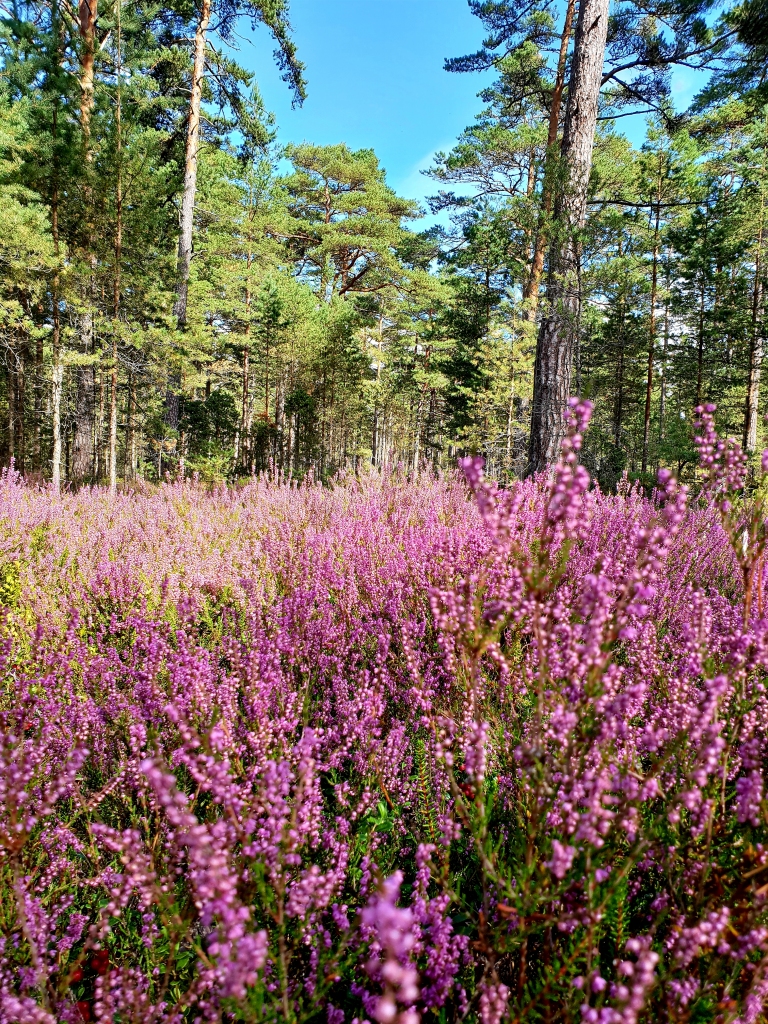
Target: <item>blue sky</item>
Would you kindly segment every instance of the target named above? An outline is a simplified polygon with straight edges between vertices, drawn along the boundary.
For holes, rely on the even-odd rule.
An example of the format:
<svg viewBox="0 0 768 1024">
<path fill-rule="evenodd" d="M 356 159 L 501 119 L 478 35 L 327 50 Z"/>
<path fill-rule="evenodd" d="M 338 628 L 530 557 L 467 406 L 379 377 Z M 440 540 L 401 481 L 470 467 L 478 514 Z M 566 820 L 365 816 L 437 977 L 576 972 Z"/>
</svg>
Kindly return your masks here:
<svg viewBox="0 0 768 1024">
<path fill-rule="evenodd" d="M 476 94 L 493 75 L 450 75 L 443 70 L 443 59 L 477 50 L 483 38 L 482 24 L 470 14 L 466 0 L 291 0 L 291 20 L 300 57 L 307 66 L 308 97 L 302 109 L 291 109 L 291 97 L 272 60 L 273 42 L 267 30 L 260 28 L 242 40 L 238 60 L 255 73 L 267 108 L 275 112 L 281 142 L 347 143 L 352 149 L 373 147 L 387 173 L 388 183 L 404 196 L 419 199 L 436 191 L 436 184 L 419 173 L 436 151 L 449 148 L 481 107 Z"/>
<path fill-rule="evenodd" d="M 351 148 L 371 147 L 375 150 L 391 184 L 401 195 L 421 200 L 436 191 L 436 184 L 418 172 L 430 164 L 433 152 L 448 148 L 481 107 L 476 94 L 494 75 L 445 73 L 443 59 L 475 51 L 483 40 L 482 24 L 471 15 L 466 0 L 291 0 L 291 20 L 300 57 L 306 65 L 310 93 L 303 108 L 292 110 L 289 92 L 272 60 L 273 41 L 267 30 L 249 31 L 240 43 L 239 61 L 255 73 L 267 107 L 276 114 L 281 142 L 347 143 Z M 685 107 L 700 84 L 693 73 L 683 68 L 673 71 L 673 92 L 677 109 Z M 643 119 L 626 118 L 617 123 L 637 145 L 643 141 Z"/>
</svg>

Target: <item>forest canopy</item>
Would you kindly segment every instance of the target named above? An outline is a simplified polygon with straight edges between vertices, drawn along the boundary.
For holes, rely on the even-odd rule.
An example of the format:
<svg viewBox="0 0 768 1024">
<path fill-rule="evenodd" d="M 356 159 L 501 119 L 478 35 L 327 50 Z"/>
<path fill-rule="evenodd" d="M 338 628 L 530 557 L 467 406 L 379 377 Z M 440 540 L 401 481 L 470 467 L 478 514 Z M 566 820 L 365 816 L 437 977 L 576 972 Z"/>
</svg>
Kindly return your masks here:
<svg viewBox="0 0 768 1024">
<path fill-rule="evenodd" d="M 482 454 L 491 473 L 505 480 L 544 468 L 559 445 L 564 403 L 570 393 L 590 398 L 596 411 L 584 443 L 584 462 L 603 487 L 613 488 L 625 472 L 647 484 L 663 466 L 684 478 L 693 471 L 692 411 L 703 402 L 717 402 L 720 427 L 756 453 L 764 442 L 765 218 L 768 160 L 768 4 L 755 0 L 722 8 L 704 0 L 605 3 L 601 0 L 470 0 L 486 36 L 480 51 L 446 59 L 447 74 L 493 73 L 493 81 L 478 94 L 476 118 L 427 171 L 435 187 L 428 210 L 392 189 L 374 149 L 284 143 L 254 79 L 228 44 L 246 29 L 273 34 L 277 67 L 296 104 L 304 101 L 310 79 L 285 0 L 211 0 L 149 6 L 141 0 L 35 0 L 3 5 L 0 26 L 0 457 L 28 476 L 62 484 L 121 483 L 197 474 L 207 480 L 234 479 L 267 470 L 301 478 L 389 465 L 448 468 L 463 454 Z M 675 67 L 695 68 L 703 86 L 688 110 L 674 109 L 670 85 Z M 645 120 L 645 142 L 633 146 L 623 129 L 624 117 Z M 437 215 L 437 226 L 421 226 L 426 212 Z"/>
</svg>

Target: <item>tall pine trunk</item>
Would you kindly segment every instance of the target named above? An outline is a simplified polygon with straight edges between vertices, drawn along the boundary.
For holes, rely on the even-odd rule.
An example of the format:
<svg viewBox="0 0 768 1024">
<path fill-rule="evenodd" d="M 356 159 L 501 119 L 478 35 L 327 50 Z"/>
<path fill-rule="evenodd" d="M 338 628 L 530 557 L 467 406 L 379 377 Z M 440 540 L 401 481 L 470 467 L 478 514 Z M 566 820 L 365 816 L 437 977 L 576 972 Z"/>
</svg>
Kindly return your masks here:
<svg viewBox="0 0 768 1024">
<path fill-rule="evenodd" d="M 763 302 L 763 277 L 762 254 L 764 230 L 766 166 L 763 162 L 761 181 L 761 193 L 758 229 L 755 250 L 755 263 L 751 307 L 748 373 L 744 420 L 743 441 L 745 450 L 752 452 L 757 446 L 758 411 L 760 383 L 763 355 L 763 342 L 761 317 Z M 765 131 L 763 142 L 763 160 L 765 161 L 768 130 L 768 112 L 766 112 Z"/>
<path fill-rule="evenodd" d="M 76 382 L 75 417 L 69 475 L 74 480 L 80 482 L 92 477 L 94 469 L 94 439 L 95 387 L 93 367 L 89 365 L 75 367 Z M 85 355 L 91 354 L 90 329 L 92 325 L 92 316 L 84 314 L 81 319 L 81 342 Z"/>
<path fill-rule="evenodd" d="M 249 418 L 250 396 L 250 356 L 251 334 L 251 304 L 252 300 L 250 276 L 252 259 L 250 231 L 250 218 L 249 221 L 248 246 L 246 268 L 245 303 L 245 320 L 243 344 L 243 354 L 241 392 L 241 412 L 239 434 L 240 442 L 239 459 L 236 457 L 236 470 L 240 465 L 247 469 L 249 464 L 250 446 L 250 425 Z"/>
<path fill-rule="evenodd" d="M 762 274 L 761 257 L 763 226 L 761 221 L 758 236 L 752 294 L 748 375 L 745 409 L 743 440 L 745 450 L 752 452 L 757 448 L 758 409 L 763 350 L 760 318 L 762 307 Z"/>
<path fill-rule="evenodd" d="M 670 280 L 670 267 L 669 250 L 668 248 L 665 260 L 665 283 L 663 344 L 661 364 L 660 383 L 659 418 L 659 445 L 663 444 L 665 436 L 665 424 L 667 389 L 667 363 L 669 343 L 669 302 Z"/>
<path fill-rule="evenodd" d="M 52 451 L 51 480 L 54 493 L 59 494 L 61 486 L 62 443 L 61 428 L 61 400 L 63 380 L 63 365 L 61 347 L 60 299 L 59 250 L 59 159 L 58 126 L 59 97 L 57 93 L 54 98 L 51 130 L 52 144 L 51 224 L 55 261 L 51 292 L 52 318 L 52 378 L 51 401 Z M 58 5 L 54 2 L 52 6 L 52 33 L 55 40 L 56 54 L 56 67 L 60 64 Z"/>
<path fill-rule="evenodd" d="M 657 189 L 653 239 L 649 329 L 643 438 L 641 472 L 644 476 L 647 470 L 649 446 L 654 360 L 656 337 L 656 308 L 658 277 L 658 268 L 662 167 L 660 154 L 659 159 L 659 175 L 657 181 Z"/>
<path fill-rule="evenodd" d="M 8 462 L 15 461 L 17 453 L 16 446 L 16 424 L 17 420 L 16 405 L 17 394 L 15 361 L 17 356 L 13 343 L 9 341 L 6 349 L 8 392 L 7 412 L 8 418 L 7 426 L 8 434 Z"/>
<path fill-rule="evenodd" d="M 117 73 L 115 119 L 116 141 L 116 166 L 115 213 L 116 217 L 114 247 L 113 306 L 112 355 L 110 403 L 109 458 L 109 482 L 110 492 L 115 494 L 117 486 L 118 371 L 118 347 L 121 280 L 123 213 L 122 150 L 122 104 L 121 81 L 122 70 L 121 63 L 121 0 L 117 0 Z"/>
<path fill-rule="evenodd" d="M 136 478 L 137 472 L 136 415 L 136 386 L 135 371 L 128 369 L 128 402 L 127 435 L 126 445 L 127 451 L 128 478 L 132 481 Z"/>
<path fill-rule="evenodd" d="M 61 398 L 63 382 L 63 367 L 60 350 L 60 328 L 58 323 L 59 317 L 56 313 L 53 329 L 53 359 L 52 378 L 51 411 L 53 442 L 52 451 L 52 473 L 51 480 L 53 489 L 56 494 L 60 493 L 61 483 L 62 444 L 61 429 Z M 57 290 L 54 290 L 54 301 L 58 302 Z"/>
<path fill-rule="evenodd" d="M 33 461 L 33 469 L 39 474 L 42 470 L 42 427 L 43 405 L 44 353 L 43 339 L 40 335 L 36 340 L 35 349 L 34 384 Z"/>
<path fill-rule="evenodd" d="M 94 318 L 93 314 L 95 262 L 93 252 L 93 197 L 90 178 L 93 160 L 91 137 L 91 121 L 94 103 L 97 0 L 81 0 L 79 7 L 79 30 L 82 42 L 80 81 L 80 123 L 82 138 L 85 213 L 84 240 L 85 258 L 91 267 L 85 299 L 85 310 L 79 315 L 79 333 L 83 355 L 92 355 L 94 342 Z M 76 368 L 76 396 L 75 429 L 73 440 L 71 474 L 74 479 L 79 481 L 94 476 L 94 398 L 95 386 L 93 365 L 83 364 Z"/>
<path fill-rule="evenodd" d="M 98 483 L 103 478 L 105 467 L 104 436 L 105 412 L 105 384 L 104 369 L 100 359 L 98 371 L 98 389 L 99 395 L 98 414 L 94 442 L 94 455 L 95 479 Z"/>
<path fill-rule="evenodd" d="M 208 27 L 210 23 L 212 4 L 211 0 L 201 0 L 195 34 L 185 149 L 185 168 L 182 198 L 178 247 L 176 298 L 174 309 L 178 330 L 186 330 L 188 309 L 188 295 L 193 246 L 193 231 L 200 135 L 202 91 L 205 73 L 205 53 Z M 166 398 L 165 418 L 168 426 L 173 430 L 179 430 L 179 392 L 181 381 L 179 370 L 171 372 Z"/>
<path fill-rule="evenodd" d="M 616 391 L 613 418 L 613 426 L 614 444 L 618 449 L 621 444 L 624 408 L 626 329 L 625 331 L 626 313 L 626 302 L 623 285 L 619 294 L 618 359 L 616 365 Z M 618 246 L 618 253 L 620 259 L 622 255 L 622 240 L 620 235 Z"/>
<path fill-rule="evenodd" d="M 561 152 L 566 173 L 563 189 L 557 193 L 554 208 L 556 235 L 551 246 L 547 297 L 548 307 L 540 328 L 536 351 L 529 460 L 529 473 L 543 470 L 557 458 L 564 428 L 564 417 L 571 387 L 574 346 L 580 318 L 581 296 L 579 235 L 585 221 L 588 189 L 607 34 L 609 0 L 582 0 L 579 9 Z"/>
<path fill-rule="evenodd" d="M 16 461 L 17 467 L 22 474 L 26 472 L 26 439 L 25 435 L 26 377 L 26 358 L 28 342 L 28 336 L 22 335 L 20 339 L 16 368 L 17 404 L 17 456 Z"/>
<path fill-rule="evenodd" d="M 572 31 L 572 25 L 575 6 L 575 0 L 568 0 L 550 109 L 542 195 L 542 212 L 537 229 L 531 266 L 523 294 L 526 321 L 533 323 L 536 319 L 540 284 L 544 263 L 546 244 L 546 221 L 551 212 L 556 144 L 565 78 L 567 53 Z"/>
<path fill-rule="evenodd" d="M 60 279 L 58 271 L 59 248 L 58 207 L 58 187 L 54 185 L 51 207 L 52 232 L 56 262 L 56 268 L 53 278 L 51 295 L 52 311 L 52 381 L 51 404 L 52 426 L 52 484 L 54 492 L 59 494 L 61 486 L 62 441 L 61 432 L 61 402 L 63 379 L 63 365 L 61 347 L 61 330 L 59 300 Z"/>
<path fill-rule="evenodd" d="M 697 407 L 701 404 L 703 392 L 704 340 L 705 342 L 705 282 L 703 270 L 701 274 L 697 345 L 696 402 Z"/>
</svg>

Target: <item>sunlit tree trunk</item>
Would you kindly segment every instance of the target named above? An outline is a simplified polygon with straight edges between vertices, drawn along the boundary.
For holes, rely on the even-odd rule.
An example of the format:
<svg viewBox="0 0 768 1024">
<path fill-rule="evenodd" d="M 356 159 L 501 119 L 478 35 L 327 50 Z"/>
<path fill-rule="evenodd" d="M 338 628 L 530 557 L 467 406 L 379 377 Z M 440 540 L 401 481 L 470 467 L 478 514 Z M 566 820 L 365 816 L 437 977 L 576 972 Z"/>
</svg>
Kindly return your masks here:
<svg viewBox="0 0 768 1024">
<path fill-rule="evenodd" d="M 202 93 L 205 73 L 205 55 L 207 35 L 210 22 L 212 6 L 211 0 L 201 0 L 194 39 L 193 60 L 185 146 L 185 167 L 179 229 L 176 296 L 174 312 L 179 330 L 184 330 L 187 324 L 189 283 L 193 250 L 193 231 L 200 135 Z M 180 374 L 175 370 L 170 376 L 165 413 L 167 425 L 173 430 L 179 430 L 179 402 Z"/>
<path fill-rule="evenodd" d="M 135 479 L 137 472 L 136 417 L 136 404 L 135 375 L 133 371 L 128 369 L 128 399 L 127 422 L 127 475 L 130 480 Z"/>
<path fill-rule="evenodd" d="M 85 256 L 91 267 L 85 300 L 86 308 L 79 318 L 79 330 L 82 353 L 89 356 L 93 353 L 94 337 L 94 319 L 93 315 L 95 260 L 92 250 L 93 236 L 92 212 L 93 200 L 91 181 L 93 157 L 91 134 L 91 123 L 94 104 L 97 0 L 81 0 L 78 10 L 78 26 L 82 44 L 80 78 L 80 122 L 82 141 L 85 209 Z M 94 421 L 94 368 L 86 363 L 76 368 L 77 391 L 76 396 L 75 430 L 72 448 L 71 474 L 75 480 L 83 480 L 93 475 L 95 470 Z"/>
<path fill-rule="evenodd" d="M 656 307 L 658 276 L 659 239 L 662 169 L 663 154 L 659 153 L 659 160 L 654 228 L 652 252 L 651 287 L 647 369 L 641 472 L 645 474 L 647 470 L 650 430 L 654 359 L 656 339 Z"/>
<path fill-rule="evenodd" d="M 33 469 L 39 473 L 42 469 L 42 427 L 43 405 L 43 389 L 44 351 L 43 340 L 40 335 L 36 341 L 35 348 L 34 379 L 33 463 Z"/>
<path fill-rule="evenodd" d="M 26 357 L 28 338 L 24 337 L 20 343 L 16 371 L 18 422 L 18 443 L 17 466 L 23 474 L 26 470 L 26 442 L 25 429 L 26 425 L 25 416 L 26 394 Z"/>
<path fill-rule="evenodd" d="M 94 457 L 95 477 L 97 481 L 101 480 L 104 474 L 105 465 L 104 438 L 105 414 L 105 378 L 103 366 L 100 362 L 98 373 L 99 385 L 99 397 L 98 414 L 94 439 Z"/>
<path fill-rule="evenodd" d="M 619 448 L 621 441 L 624 409 L 625 339 L 626 335 L 625 325 L 626 304 L 623 287 L 620 292 L 619 303 L 618 356 L 616 364 L 616 393 L 614 407 L 614 444 Z M 621 240 L 619 246 L 619 255 L 621 255 Z"/>
<path fill-rule="evenodd" d="M 122 116 L 121 93 L 121 0 L 117 0 L 117 78 L 115 120 L 116 142 L 116 191 L 115 195 L 116 215 L 114 248 L 113 307 L 112 357 L 111 378 L 109 454 L 109 489 L 114 495 L 117 485 L 117 439 L 118 417 L 118 345 L 121 284 L 123 192 L 122 183 Z"/>
<path fill-rule="evenodd" d="M 514 387 L 511 387 L 510 392 L 507 411 L 506 438 L 506 446 L 505 471 L 508 475 L 512 473 L 512 445 L 513 431 L 514 409 Z"/>
<path fill-rule="evenodd" d="M 571 35 L 576 0 L 568 0 L 560 46 L 557 69 L 550 108 L 542 194 L 542 212 L 536 234 L 532 261 L 530 270 L 523 294 L 526 320 L 535 323 L 537 311 L 540 283 L 543 269 L 546 246 L 546 221 L 551 212 L 552 203 L 553 181 L 556 159 L 555 152 L 565 78 L 567 54 Z"/>
<path fill-rule="evenodd" d="M 122 258 L 122 240 L 123 234 L 121 184 L 118 180 L 118 220 L 115 235 L 115 295 L 114 300 L 115 316 L 112 337 L 112 375 L 110 383 L 110 491 L 115 494 L 118 482 L 118 339 L 120 332 L 119 320 L 120 308 L 120 262 Z"/>
<path fill-rule="evenodd" d="M 242 386 L 242 403 L 240 425 L 240 461 L 243 465 L 247 464 L 249 446 L 247 429 L 248 425 L 248 412 L 250 385 L 250 359 L 248 331 L 250 326 L 246 324 L 246 337 L 243 349 Z"/>
<path fill-rule="evenodd" d="M 418 472 L 420 461 L 421 419 L 422 396 L 420 392 L 417 402 L 415 412 L 414 443 L 413 472 Z"/>
<path fill-rule="evenodd" d="M 93 476 L 94 467 L 94 400 L 95 392 L 93 367 L 89 365 L 75 367 L 76 386 L 74 434 L 72 444 L 70 474 L 74 480 L 81 481 Z M 92 328 L 92 316 L 85 313 L 81 319 L 81 331 L 80 335 L 85 354 L 91 354 L 90 336 Z"/>
<path fill-rule="evenodd" d="M 60 493 L 61 483 L 62 440 L 61 431 L 61 403 L 63 380 L 63 365 L 61 347 L 61 331 L 59 301 L 59 289 L 60 285 L 58 269 L 59 247 L 58 216 L 58 191 L 54 189 L 52 208 L 52 231 L 57 268 L 53 278 L 51 298 L 52 306 L 52 380 L 51 403 L 52 431 L 52 485 L 55 493 Z"/>
<path fill-rule="evenodd" d="M 663 345 L 661 362 L 660 385 L 659 422 L 659 444 L 663 443 L 665 435 L 665 424 L 667 389 L 667 364 L 669 341 L 669 293 L 670 279 L 669 252 L 667 252 L 665 263 L 665 282 L 664 315 Z"/>
<path fill-rule="evenodd" d="M 275 392 L 275 465 L 276 469 L 282 469 L 283 449 L 284 417 L 284 399 L 285 395 L 284 374 L 282 370 L 276 379 Z"/>
<path fill-rule="evenodd" d="M 16 404 L 16 375 L 15 362 L 17 355 L 13 345 L 10 341 L 6 348 L 6 358 L 8 390 L 7 415 L 8 445 L 8 461 L 15 460 L 17 455 L 16 440 L 16 423 L 17 419 Z"/>
<path fill-rule="evenodd" d="M 80 104 L 80 120 L 84 143 L 84 151 L 87 160 L 92 160 L 91 143 L 91 121 L 94 103 L 95 60 L 96 44 L 97 0 L 80 0 L 78 11 L 79 17 L 79 30 L 82 41 L 82 48 L 80 82 L 81 99 Z"/>
<path fill-rule="evenodd" d="M 62 442 L 61 429 L 61 400 L 63 380 L 63 366 L 61 345 L 59 255 L 59 160 L 58 127 L 59 97 L 57 93 L 54 98 L 51 129 L 52 151 L 51 218 L 51 227 L 55 261 L 55 265 L 51 291 L 52 319 L 52 371 L 51 404 L 52 448 L 51 481 L 54 492 L 59 494 L 61 486 Z M 52 32 L 56 41 L 56 64 L 59 65 L 59 30 L 58 5 L 54 0 L 52 7 Z"/>
<path fill-rule="evenodd" d="M 761 222 L 758 236 L 752 294 L 748 375 L 746 398 L 743 441 L 745 450 L 754 451 L 757 446 L 758 407 L 763 351 L 763 345 L 760 319 L 763 291 L 761 257 L 763 226 Z"/>
<path fill-rule="evenodd" d="M 205 71 L 205 54 L 207 33 L 210 22 L 212 5 L 211 0 L 201 0 L 194 42 L 193 65 L 188 112 L 185 151 L 185 169 L 180 220 L 177 277 L 177 296 L 174 310 L 179 328 L 183 329 L 186 325 L 189 280 L 193 247 L 193 225 L 196 194 L 202 94 Z"/>
<path fill-rule="evenodd" d="M 373 466 L 377 465 L 378 430 L 378 422 L 379 414 L 378 405 L 374 405 L 372 428 L 371 451 L 371 463 Z"/>
<path fill-rule="evenodd" d="M 54 285 L 52 297 L 54 309 L 52 338 L 53 356 L 51 401 L 52 432 L 53 436 L 52 455 L 52 475 L 51 480 L 54 492 L 59 494 L 61 486 L 61 468 L 62 448 L 61 425 L 61 399 L 63 380 L 63 365 L 61 357 L 60 336 L 60 319 L 58 309 L 58 289 L 56 281 Z"/>
<path fill-rule="evenodd" d="M 118 422 L 118 326 L 116 315 L 112 343 L 112 360 L 110 390 L 110 425 L 109 448 L 109 486 L 112 493 L 116 492 L 117 480 L 117 444 Z"/>
<path fill-rule="evenodd" d="M 763 353 L 763 343 L 761 317 L 763 301 L 763 280 L 762 253 L 764 226 L 766 164 L 762 166 L 760 208 L 755 253 L 751 308 L 748 374 L 744 421 L 743 442 L 745 450 L 752 452 L 757 446 L 758 406 Z M 765 161 L 768 130 L 768 112 L 766 112 L 763 158 Z"/>
<path fill-rule="evenodd" d="M 703 389 L 704 335 L 705 317 L 705 283 L 703 271 L 701 271 L 701 278 L 699 304 L 699 315 L 697 349 L 696 403 L 696 407 L 700 405 L 702 401 Z"/>
<path fill-rule="evenodd" d="M 564 428 L 564 416 L 571 387 L 575 335 L 579 327 L 581 296 L 579 234 L 585 222 L 588 186 L 591 167 L 608 23 L 608 0 L 584 0 L 579 8 L 561 151 L 565 172 L 563 188 L 557 192 L 553 213 L 558 234 L 551 244 L 547 299 L 548 307 L 540 328 L 536 352 L 528 472 L 542 471 L 557 458 Z"/>
<path fill-rule="evenodd" d="M 251 236 L 251 224 L 249 215 L 248 244 L 248 250 L 246 256 L 245 315 L 242 380 L 242 392 L 240 430 L 240 454 L 239 461 L 244 467 L 248 466 L 250 443 L 250 426 L 249 417 L 250 395 L 250 360 L 251 328 L 251 307 L 252 299 L 250 281 L 250 273 L 252 261 Z"/>
</svg>

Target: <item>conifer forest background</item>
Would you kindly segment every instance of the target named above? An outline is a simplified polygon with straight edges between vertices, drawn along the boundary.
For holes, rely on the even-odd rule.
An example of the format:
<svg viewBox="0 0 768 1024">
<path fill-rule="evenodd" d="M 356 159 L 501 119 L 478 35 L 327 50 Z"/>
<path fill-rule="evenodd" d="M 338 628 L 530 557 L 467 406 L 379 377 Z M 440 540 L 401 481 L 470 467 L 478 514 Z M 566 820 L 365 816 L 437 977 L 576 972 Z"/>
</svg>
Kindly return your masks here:
<svg viewBox="0 0 768 1024">
<path fill-rule="evenodd" d="M 768 7 L 760 0 L 721 6 L 703 0 L 616 2 L 608 22 L 585 216 L 567 239 L 561 142 L 574 71 L 579 9 L 573 0 L 470 0 L 487 38 L 477 54 L 447 56 L 446 72 L 469 75 L 493 67 L 496 80 L 478 96 L 476 118 L 427 171 L 435 184 L 429 211 L 391 189 L 374 150 L 306 143 L 286 146 L 235 46 L 242 25 L 274 35 L 278 67 L 297 104 L 306 96 L 300 29 L 293 30 L 284 0 L 97 0 L 2 0 L 0 30 L 0 458 L 30 478 L 66 485 L 100 482 L 115 486 L 197 473 L 205 481 L 233 479 L 267 470 L 301 478 L 372 466 L 450 467 L 464 454 L 482 454 L 492 474 L 506 480 L 538 466 L 530 444 L 535 352 L 543 321 L 557 315 L 550 286 L 566 248 L 575 246 L 577 313 L 569 324 L 570 392 L 592 400 L 596 412 L 584 442 L 584 463 L 604 488 L 614 487 L 625 471 L 647 483 L 665 466 L 684 480 L 694 472 L 692 409 L 703 402 L 717 402 L 719 427 L 754 452 L 763 447 L 766 236 L 768 225 Z M 675 67 L 694 68 L 704 84 L 689 110 L 675 110 L 669 85 Z M 646 140 L 638 149 L 621 130 L 624 117 L 646 118 Z M 421 228 L 424 213 L 440 214 L 435 227 Z"/>
</svg>

